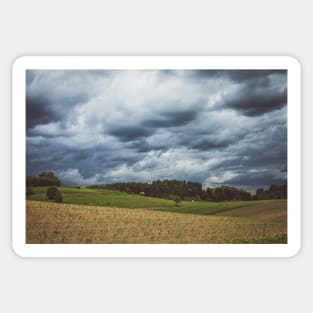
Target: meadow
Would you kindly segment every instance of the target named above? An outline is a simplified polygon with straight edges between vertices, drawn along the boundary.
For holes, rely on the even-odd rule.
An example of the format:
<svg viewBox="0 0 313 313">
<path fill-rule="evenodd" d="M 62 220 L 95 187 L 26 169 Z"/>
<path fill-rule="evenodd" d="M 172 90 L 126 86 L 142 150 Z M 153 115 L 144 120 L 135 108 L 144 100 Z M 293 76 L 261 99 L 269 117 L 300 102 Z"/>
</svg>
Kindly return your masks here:
<svg viewBox="0 0 313 313">
<path fill-rule="evenodd" d="M 231 209 L 257 205 L 257 204 L 274 203 L 278 201 L 276 200 L 237 201 L 224 201 L 220 202 L 208 201 L 182 201 L 177 206 L 173 200 L 169 200 L 152 197 L 149 197 L 112 190 L 85 188 L 80 189 L 71 187 L 58 187 L 63 196 L 63 203 L 74 204 L 79 204 L 123 208 L 142 208 L 151 210 L 155 210 L 171 212 L 195 214 L 200 215 L 209 215 Z M 47 187 L 33 187 L 34 194 L 27 197 L 27 200 L 46 201 L 46 193 Z M 287 201 L 285 200 L 279 200 L 280 201 Z"/>
<path fill-rule="evenodd" d="M 60 187 L 63 197 L 63 203 L 48 202 L 45 195 L 46 187 L 37 187 L 33 189 L 35 193 L 27 197 L 26 218 L 26 243 L 33 243 L 151 243 L 287 243 L 287 200 L 237 201 L 219 202 L 197 201 L 182 201 L 179 205 L 175 205 L 174 201 L 148 197 L 109 190 L 89 189 L 80 189 L 68 187 Z"/>
</svg>

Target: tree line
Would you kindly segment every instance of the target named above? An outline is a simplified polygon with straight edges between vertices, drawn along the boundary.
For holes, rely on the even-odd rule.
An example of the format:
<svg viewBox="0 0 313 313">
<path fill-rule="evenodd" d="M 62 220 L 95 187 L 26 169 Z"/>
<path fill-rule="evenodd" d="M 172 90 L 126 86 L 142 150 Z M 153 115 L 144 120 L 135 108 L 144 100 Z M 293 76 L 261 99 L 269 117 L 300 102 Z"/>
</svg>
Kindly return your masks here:
<svg viewBox="0 0 313 313">
<path fill-rule="evenodd" d="M 182 200 L 195 200 L 218 201 L 223 201 L 240 200 L 245 201 L 254 200 L 277 199 L 287 199 L 287 184 L 283 185 L 272 185 L 267 189 L 257 189 L 256 194 L 253 195 L 248 191 L 229 186 L 208 187 L 203 190 L 201 183 L 195 182 L 172 180 L 158 180 L 151 183 L 133 182 L 122 182 L 89 186 L 92 188 L 97 188 L 115 190 L 131 193 L 140 194 L 147 196 L 169 199 L 173 199 L 173 197 L 177 196 Z"/>
<path fill-rule="evenodd" d="M 287 199 L 287 184 L 283 185 L 271 185 L 270 188 L 266 190 L 266 189 L 261 188 L 256 190 L 256 193 L 253 197 L 253 199 L 258 200 L 277 199 Z"/>
<path fill-rule="evenodd" d="M 37 176 L 27 176 L 26 179 L 26 185 L 28 188 L 31 187 L 52 186 L 61 186 L 62 182 L 61 181 L 58 177 L 55 176 L 53 172 L 42 172 Z"/>
<path fill-rule="evenodd" d="M 147 196 L 169 199 L 173 199 L 174 196 L 179 196 L 183 200 L 198 200 L 215 201 L 238 200 L 252 200 L 252 195 L 247 191 L 228 186 L 218 186 L 220 187 L 202 189 L 202 183 L 195 182 L 172 180 L 158 180 L 151 183 L 133 182 L 105 184 L 90 186 L 92 188 L 99 188 L 123 191 L 129 193 L 141 194 Z"/>
</svg>

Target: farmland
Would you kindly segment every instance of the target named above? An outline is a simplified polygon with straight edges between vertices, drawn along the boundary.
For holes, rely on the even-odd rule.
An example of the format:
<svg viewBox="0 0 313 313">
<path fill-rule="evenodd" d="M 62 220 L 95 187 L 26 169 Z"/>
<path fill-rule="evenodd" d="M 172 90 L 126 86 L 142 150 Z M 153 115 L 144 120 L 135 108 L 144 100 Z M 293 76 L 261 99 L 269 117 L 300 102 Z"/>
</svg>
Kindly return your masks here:
<svg viewBox="0 0 313 313">
<path fill-rule="evenodd" d="M 27 243 L 286 243 L 287 237 L 287 219 L 286 200 L 241 201 L 218 202 L 198 201 L 182 201 L 178 206 L 171 200 L 152 198 L 110 190 L 84 189 L 65 187 L 60 187 L 63 197 L 63 203 L 46 202 L 46 187 L 36 187 L 33 195 L 28 196 L 26 217 L 27 225 Z"/>
<path fill-rule="evenodd" d="M 93 189 L 86 188 L 80 189 L 69 187 L 61 187 L 57 188 L 62 192 L 64 203 L 73 204 L 79 204 L 121 208 L 141 208 L 149 210 L 154 210 L 170 212 L 195 214 L 200 215 L 209 215 L 231 209 L 256 205 L 261 204 L 276 203 L 277 200 L 238 201 L 210 202 L 212 201 L 182 201 L 179 205 L 175 205 L 175 201 L 151 197 L 147 197 L 113 190 Z M 34 194 L 27 197 L 28 200 L 46 201 L 46 193 L 47 187 L 33 187 Z"/>
</svg>

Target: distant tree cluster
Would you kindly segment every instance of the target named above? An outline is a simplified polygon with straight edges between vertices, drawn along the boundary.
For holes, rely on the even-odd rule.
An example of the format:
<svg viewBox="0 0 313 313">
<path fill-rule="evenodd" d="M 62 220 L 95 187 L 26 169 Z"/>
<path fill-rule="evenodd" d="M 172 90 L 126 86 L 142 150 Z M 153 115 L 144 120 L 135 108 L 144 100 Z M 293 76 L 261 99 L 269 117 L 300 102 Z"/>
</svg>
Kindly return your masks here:
<svg viewBox="0 0 313 313">
<path fill-rule="evenodd" d="M 124 183 L 117 183 L 100 185 L 90 186 L 93 188 L 99 188 L 123 191 L 126 192 L 140 194 L 147 196 L 170 199 L 174 199 L 173 196 L 176 196 L 183 200 L 202 200 L 215 201 L 238 200 L 251 200 L 252 198 L 251 194 L 247 191 L 227 186 L 222 186 L 214 188 L 207 188 L 203 191 L 201 183 L 185 181 L 171 180 L 158 180 L 151 183 L 130 182 Z M 174 200 L 177 204 L 179 203 Z"/>
<path fill-rule="evenodd" d="M 29 187 L 52 186 L 60 186 L 61 184 L 61 182 L 58 177 L 55 176 L 53 172 L 43 172 L 36 176 L 27 176 L 26 181 L 26 186 Z"/>
<path fill-rule="evenodd" d="M 141 194 L 147 196 L 155 197 L 172 199 L 175 195 L 180 197 L 182 199 L 201 197 L 202 192 L 203 194 L 202 185 L 199 183 L 189 182 L 173 180 L 164 180 L 162 181 L 158 180 L 151 183 L 132 182 L 108 184 L 92 186 L 94 188 L 99 188 L 117 190 L 126 192 L 131 193 Z"/>
<path fill-rule="evenodd" d="M 221 187 L 211 188 L 207 188 L 206 192 L 207 196 L 207 200 L 223 201 L 238 200 L 246 201 L 248 200 L 252 200 L 252 198 L 251 194 L 247 191 L 228 186 L 219 186 Z"/>
<path fill-rule="evenodd" d="M 259 200 L 278 199 L 287 199 L 287 184 L 283 185 L 271 185 L 269 189 L 266 190 L 266 189 L 261 188 L 256 190 L 256 193 L 253 197 L 254 200 Z"/>
</svg>

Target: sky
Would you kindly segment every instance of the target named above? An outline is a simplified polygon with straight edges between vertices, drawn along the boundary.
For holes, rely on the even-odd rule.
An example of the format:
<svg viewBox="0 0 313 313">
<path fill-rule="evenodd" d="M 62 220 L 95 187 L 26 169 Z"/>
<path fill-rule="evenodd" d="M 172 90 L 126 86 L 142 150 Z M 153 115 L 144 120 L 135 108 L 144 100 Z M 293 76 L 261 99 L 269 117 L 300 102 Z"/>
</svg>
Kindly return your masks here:
<svg viewBox="0 0 313 313">
<path fill-rule="evenodd" d="M 37 175 L 43 171 L 52 171 L 67 185 L 89 185 L 106 183 L 135 181 L 148 182 L 159 179 L 176 179 L 203 183 L 203 188 L 227 185 L 252 191 L 275 184 L 287 183 L 287 71 L 283 70 L 27 70 L 26 75 L 27 175 Z"/>
</svg>

